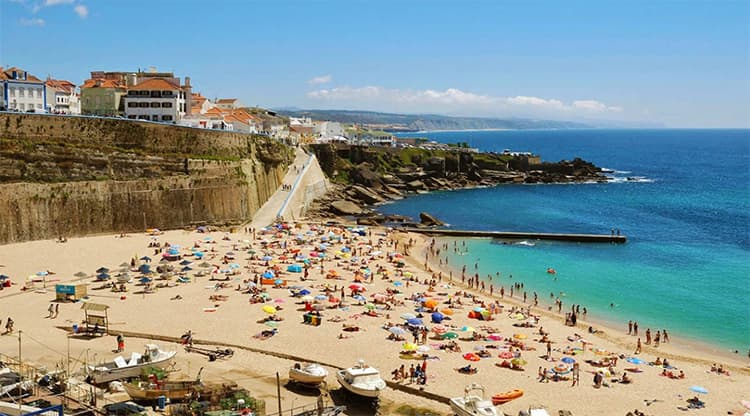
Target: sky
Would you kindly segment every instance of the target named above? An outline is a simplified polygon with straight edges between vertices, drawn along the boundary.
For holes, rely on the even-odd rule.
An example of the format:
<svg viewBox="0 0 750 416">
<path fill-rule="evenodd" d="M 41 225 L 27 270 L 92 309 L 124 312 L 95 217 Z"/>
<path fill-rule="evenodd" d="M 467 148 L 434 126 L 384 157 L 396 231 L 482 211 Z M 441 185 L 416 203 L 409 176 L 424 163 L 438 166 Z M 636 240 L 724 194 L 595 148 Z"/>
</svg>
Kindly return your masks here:
<svg viewBox="0 0 750 416">
<path fill-rule="evenodd" d="M 0 0 L 0 65 L 20 67 L 41 78 L 67 79 L 80 85 L 93 70 L 130 71 L 152 67 L 191 78 L 193 89 L 209 98 L 232 97 L 249 106 L 372 110 L 377 111 L 495 117 L 527 117 L 577 121 L 604 120 L 657 123 L 669 127 L 750 127 L 750 0 L 660 1 L 569 0 L 563 1 L 449 1 L 268 0 L 264 1 L 122 0 Z"/>
</svg>

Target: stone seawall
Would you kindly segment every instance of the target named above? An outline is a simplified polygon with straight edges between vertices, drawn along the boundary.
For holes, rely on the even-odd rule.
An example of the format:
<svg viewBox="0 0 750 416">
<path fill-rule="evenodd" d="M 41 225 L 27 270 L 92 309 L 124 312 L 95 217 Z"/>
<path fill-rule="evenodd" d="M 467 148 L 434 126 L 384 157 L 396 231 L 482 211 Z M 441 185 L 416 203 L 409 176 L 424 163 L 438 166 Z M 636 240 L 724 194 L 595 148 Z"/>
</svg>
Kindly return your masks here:
<svg viewBox="0 0 750 416">
<path fill-rule="evenodd" d="M 202 224 L 226 225 L 240 223 L 249 219 L 280 185 L 291 157 L 291 149 L 267 137 L 193 129 L 149 123 L 90 118 L 16 114 L 0 114 L 0 243 L 110 232 L 133 232 L 152 227 L 166 229 Z"/>
</svg>

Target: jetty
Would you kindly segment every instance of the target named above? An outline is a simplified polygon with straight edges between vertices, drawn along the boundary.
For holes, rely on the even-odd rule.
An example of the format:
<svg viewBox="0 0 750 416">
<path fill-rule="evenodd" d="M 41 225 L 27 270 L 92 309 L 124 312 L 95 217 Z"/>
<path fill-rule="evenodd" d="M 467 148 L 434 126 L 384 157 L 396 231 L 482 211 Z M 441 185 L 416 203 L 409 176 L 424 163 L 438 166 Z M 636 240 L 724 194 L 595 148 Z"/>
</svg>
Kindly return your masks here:
<svg viewBox="0 0 750 416">
<path fill-rule="evenodd" d="M 439 235 L 453 237 L 472 237 L 502 239 L 515 240 L 546 240 L 572 242 L 599 243 L 614 243 L 621 244 L 627 242 L 627 237 L 623 235 L 601 234 L 588 234 L 554 233 L 520 232 L 494 231 L 457 230 L 449 229 L 424 228 L 410 227 L 403 227 L 398 229 L 402 231 L 433 235 Z"/>
</svg>

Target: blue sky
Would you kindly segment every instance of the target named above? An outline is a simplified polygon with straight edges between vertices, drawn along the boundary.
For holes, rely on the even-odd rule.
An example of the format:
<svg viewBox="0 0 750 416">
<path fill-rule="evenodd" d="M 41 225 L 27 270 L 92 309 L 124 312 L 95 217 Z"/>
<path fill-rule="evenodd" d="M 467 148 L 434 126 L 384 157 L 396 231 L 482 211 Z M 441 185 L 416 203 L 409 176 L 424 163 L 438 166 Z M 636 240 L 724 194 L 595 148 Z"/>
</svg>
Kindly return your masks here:
<svg viewBox="0 0 750 416">
<path fill-rule="evenodd" d="M 579 120 L 593 119 L 658 122 L 671 127 L 750 127 L 750 1 L 476 1 L 294 1 L 0 0 L 0 65 L 23 67 L 41 78 L 49 75 L 81 84 L 91 70 L 131 71 L 152 66 L 192 78 L 193 88 L 208 97 L 239 97 L 247 106 L 360 109 L 414 113 L 427 112 L 456 115 L 511 116 Z"/>
</svg>

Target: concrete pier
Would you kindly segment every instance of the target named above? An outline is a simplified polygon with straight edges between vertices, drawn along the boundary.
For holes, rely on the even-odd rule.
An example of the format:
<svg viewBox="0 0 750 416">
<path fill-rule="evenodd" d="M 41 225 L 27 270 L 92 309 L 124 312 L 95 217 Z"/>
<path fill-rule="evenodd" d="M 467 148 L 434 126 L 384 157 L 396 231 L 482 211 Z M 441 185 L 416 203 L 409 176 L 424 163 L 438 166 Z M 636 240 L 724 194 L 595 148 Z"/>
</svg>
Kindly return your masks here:
<svg viewBox="0 0 750 416">
<path fill-rule="evenodd" d="M 622 235 L 598 234 L 585 234 L 551 233 L 516 232 L 494 231 L 483 231 L 461 230 L 404 227 L 398 229 L 402 231 L 433 235 L 438 235 L 456 237 L 480 237 L 487 238 L 528 240 L 548 240 L 572 242 L 601 243 L 614 243 L 621 244 L 627 241 L 626 236 Z"/>
</svg>

